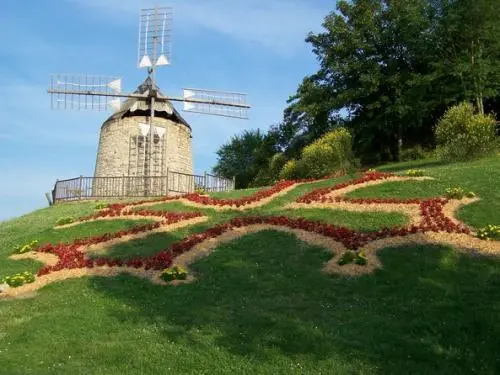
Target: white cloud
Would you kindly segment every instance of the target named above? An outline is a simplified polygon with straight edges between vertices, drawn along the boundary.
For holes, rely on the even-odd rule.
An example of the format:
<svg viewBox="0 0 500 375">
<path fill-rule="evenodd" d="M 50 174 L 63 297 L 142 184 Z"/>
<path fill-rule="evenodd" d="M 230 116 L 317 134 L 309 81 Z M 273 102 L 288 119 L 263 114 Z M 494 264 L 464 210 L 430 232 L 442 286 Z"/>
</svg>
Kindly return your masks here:
<svg viewBox="0 0 500 375">
<path fill-rule="evenodd" d="M 324 2 L 314 3 L 310 1 L 288 0 L 251 0 L 241 1 L 219 0 L 205 1 L 186 0 L 174 2 L 174 28 L 191 28 L 200 27 L 212 30 L 242 41 L 260 44 L 272 52 L 289 57 L 298 53 L 305 47 L 304 40 L 309 31 L 318 31 L 324 17 L 329 9 Z M 155 5 L 152 1 L 110 0 L 66 0 L 87 8 L 95 8 L 99 9 L 98 15 L 104 15 L 106 20 L 116 22 L 129 22 L 135 24 L 141 7 L 150 7 Z"/>
</svg>

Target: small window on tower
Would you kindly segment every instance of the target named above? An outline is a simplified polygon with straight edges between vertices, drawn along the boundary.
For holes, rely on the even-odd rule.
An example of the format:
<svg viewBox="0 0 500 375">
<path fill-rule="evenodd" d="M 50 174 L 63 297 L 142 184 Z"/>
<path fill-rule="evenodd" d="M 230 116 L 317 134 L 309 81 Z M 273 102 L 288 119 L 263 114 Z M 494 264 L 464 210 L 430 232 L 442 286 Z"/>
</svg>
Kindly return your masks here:
<svg viewBox="0 0 500 375">
<path fill-rule="evenodd" d="M 137 146 L 137 147 L 141 148 L 144 147 L 144 143 L 145 141 L 144 136 L 139 136 L 136 138 Z"/>
</svg>

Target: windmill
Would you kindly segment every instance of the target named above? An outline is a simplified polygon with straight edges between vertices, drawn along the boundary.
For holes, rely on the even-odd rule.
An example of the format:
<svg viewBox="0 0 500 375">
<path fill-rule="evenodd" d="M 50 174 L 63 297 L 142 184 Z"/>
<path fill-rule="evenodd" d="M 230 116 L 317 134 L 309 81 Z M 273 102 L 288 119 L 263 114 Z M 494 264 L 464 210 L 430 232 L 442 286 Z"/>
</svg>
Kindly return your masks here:
<svg viewBox="0 0 500 375">
<path fill-rule="evenodd" d="M 125 106 L 132 110 L 142 109 L 148 124 L 139 124 L 142 134 L 142 139 L 134 141 L 137 147 L 141 146 L 144 153 L 142 159 L 137 155 L 141 169 L 138 173 L 150 181 L 145 190 L 145 194 L 152 190 L 152 178 L 163 170 L 158 165 L 158 153 L 165 150 L 154 145 L 158 142 L 158 135 L 162 136 L 165 131 L 155 125 L 155 113 L 164 108 L 167 113 L 176 115 L 178 120 L 190 128 L 171 104 L 171 102 L 182 102 L 184 111 L 189 112 L 243 119 L 247 119 L 249 106 L 246 101 L 246 94 L 241 93 L 189 88 L 184 88 L 182 97 L 163 95 L 156 84 L 157 67 L 170 65 L 172 60 L 171 51 L 172 7 L 157 7 L 140 10 L 137 61 L 138 68 L 147 68 L 148 78 L 135 92 L 125 93 L 121 91 L 122 82 L 121 78 L 104 76 L 59 74 L 52 75 L 48 92 L 51 96 L 51 105 L 53 109 L 99 110 L 114 109 L 116 114 Z M 133 154 L 131 148 L 128 154 Z"/>
</svg>

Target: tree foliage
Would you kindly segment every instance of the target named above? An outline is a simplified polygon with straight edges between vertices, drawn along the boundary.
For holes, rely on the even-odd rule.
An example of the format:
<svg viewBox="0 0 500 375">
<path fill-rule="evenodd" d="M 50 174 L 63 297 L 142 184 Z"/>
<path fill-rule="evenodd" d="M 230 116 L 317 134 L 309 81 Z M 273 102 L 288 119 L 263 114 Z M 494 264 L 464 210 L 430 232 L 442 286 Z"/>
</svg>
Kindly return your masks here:
<svg viewBox="0 0 500 375">
<path fill-rule="evenodd" d="M 260 169 L 267 167 L 269 158 L 276 152 L 275 142 L 271 134 L 265 134 L 258 130 L 244 131 L 241 135 L 233 136 L 229 142 L 220 147 L 217 153 L 218 158 L 216 166 L 213 168 L 213 172 L 221 176 L 228 178 L 236 177 L 236 188 L 246 188 L 257 175 Z"/>
<path fill-rule="evenodd" d="M 495 0 L 355 0 L 337 2 L 337 9 L 324 19 L 324 32 L 309 35 L 307 39 L 321 66 L 316 73 L 305 78 L 290 101 L 281 126 L 282 138 L 288 144 L 282 144 L 290 156 L 296 156 L 304 146 L 312 142 L 334 126 L 343 123 L 353 130 L 355 150 L 365 164 L 398 159 L 402 147 L 410 147 L 417 144 L 428 145 L 432 143 L 432 127 L 450 105 L 466 100 L 474 102 L 480 113 L 488 102 L 497 102 L 500 95 L 500 24 L 497 20 L 500 13 L 500 2 Z"/>
<path fill-rule="evenodd" d="M 318 71 L 304 78 L 294 95 L 289 98 L 281 123 L 272 127 L 267 134 L 267 145 L 254 149 L 250 164 L 234 163 L 234 169 L 242 166 L 244 182 L 254 178 L 254 184 L 269 184 L 272 180 L 269 159 L 277 152 L 282 152 L 286 160 L 292 160 L 285 169 L 294 173 L 300 170 L 300 160 L 303 149 L 337 127 L 347 127 L 353 137 L 353 151 L 364 165 L 400 159 L 407 156 L 424 154 L 424 150 L 435 147 L 433 128 L 448 108 L 464 101 L 473 103 L 479 114 L 500 112 L 500 0 L 338 0 L 336 9 L 325 17 L 322 32 L 308 34 L 306 42 L 310 44 L 319 64 Z M 227 153 L 230 147 L 226 145 L 222 154 Z"/>
</svg>

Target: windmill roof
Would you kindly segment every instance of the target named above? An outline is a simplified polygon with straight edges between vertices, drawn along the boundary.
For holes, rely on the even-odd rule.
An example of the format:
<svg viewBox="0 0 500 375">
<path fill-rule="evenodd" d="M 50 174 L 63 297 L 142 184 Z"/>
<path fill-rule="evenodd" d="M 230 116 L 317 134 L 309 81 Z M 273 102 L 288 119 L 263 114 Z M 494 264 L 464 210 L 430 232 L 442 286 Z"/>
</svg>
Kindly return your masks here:
<svg viewBox="0 0 500 375">
<path fill-rule="evenodd" d="M 144 112 L 149 110 L 149 104 L 145 101 L 134 98 L 129 98 L 121 105 L 120 109 L 111 115 L 105 122 L 118 119 L 129 116 L 144 116 Z M 174 107 L 171 102 L 167 100 L 168 101 L 155 101 L 155 114 L 159 117 L 167 118 L 183 124 L 191 129 L 190 125 L 187 122 Z M 149 76 L 142 82 L 134 92 L 136 94 L 148 94 L 153 87 L 153 82 Z M 157 85 L 154 87 L 158 97 L 165 97 Z"/>
</svg>

